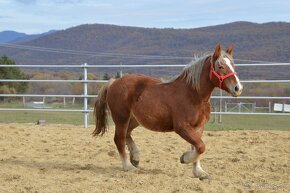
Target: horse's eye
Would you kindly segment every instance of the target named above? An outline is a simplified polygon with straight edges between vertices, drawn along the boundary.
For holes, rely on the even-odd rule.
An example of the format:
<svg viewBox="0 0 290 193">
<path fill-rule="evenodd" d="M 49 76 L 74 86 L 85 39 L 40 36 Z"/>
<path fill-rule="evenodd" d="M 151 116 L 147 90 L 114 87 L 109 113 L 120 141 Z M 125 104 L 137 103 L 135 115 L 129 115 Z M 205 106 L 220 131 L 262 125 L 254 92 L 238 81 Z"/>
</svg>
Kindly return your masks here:
<svg viewBox="0 0 290 193">
<path fill-rule="evenodd" d="M 224 69 L 224 67 L 223 66 L 219 66 L 219 69 Z"/>
</svg>

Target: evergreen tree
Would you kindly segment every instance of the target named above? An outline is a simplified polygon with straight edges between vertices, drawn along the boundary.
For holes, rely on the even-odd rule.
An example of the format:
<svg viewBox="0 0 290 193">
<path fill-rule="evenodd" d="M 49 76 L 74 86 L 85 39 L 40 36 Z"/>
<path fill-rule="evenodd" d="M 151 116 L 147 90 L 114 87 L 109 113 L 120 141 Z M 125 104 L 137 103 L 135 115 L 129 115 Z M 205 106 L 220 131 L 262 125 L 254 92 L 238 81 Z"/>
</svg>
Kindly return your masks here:
<svg viewBox="0 0 290 193">
<path fill-rule="evenodd" d="M 109 80 L 110 78 L 109 74 L 107 73 L 105 73 L 103 77 L 103 80 Z"/>
<path fill-rule="evenodd" d="M 27 90 L 28 86 L 28 83 L 24 82 L 17 83 L 11 82 L 0 82 L 0 93 L 6 94 L 17 93 L 23 93 Z M 0 68 L 0 79 L 28 79 L 28 77 L 24 75 L 24 73 L 17 67 L 4 67 Z M 15 61 L 11 59 L 4 55 L 5 56 L 0 57 L 0 64 L 2 64 L 15 65 Z"/>
</svg>

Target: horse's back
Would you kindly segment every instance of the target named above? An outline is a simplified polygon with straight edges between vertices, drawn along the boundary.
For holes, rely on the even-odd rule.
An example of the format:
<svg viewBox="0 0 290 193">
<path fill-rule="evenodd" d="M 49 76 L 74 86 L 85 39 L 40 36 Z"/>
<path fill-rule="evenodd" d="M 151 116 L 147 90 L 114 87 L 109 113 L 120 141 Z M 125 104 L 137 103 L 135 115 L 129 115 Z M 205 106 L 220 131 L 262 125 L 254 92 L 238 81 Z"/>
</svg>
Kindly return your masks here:
<svg viewBox="0 0 290 193">
<path fill-rule="evenodd" d="M 170 112 L 169 108 L 167 104 L 164 100 L 166 97 L 166 89 L 162 83 L 159 79 L 143 75 L 134 74 L 128 75 L 114 81 L 112 85 L 108 88 L 107 99 L 108 105 L 111 111 L 113 118 L 116 117 L 115 119 L 125 119 L 129 116 L 133 116 L 138 122 L 149 129 L 159 131 L 172 131 L 172 119 L 169 113 Z"/>
<path fill-rule="evenodd" d="M 137 100 L 146 88 L 151 86 L 154 85 L 159 84 L 162 82 L 160 80 L 156 78 L 138 74 L 129 74 L 131 75 L 126 75 L 121 78 L 115 80 L 109 87 L 107 93 L 107 101 L 109 106 L 112 111 L 115 105 L 116 106 L 122 106 L 123 110 L 125 107 L 130 108 L 132 107 L 132 103 Z"/>
</svg>

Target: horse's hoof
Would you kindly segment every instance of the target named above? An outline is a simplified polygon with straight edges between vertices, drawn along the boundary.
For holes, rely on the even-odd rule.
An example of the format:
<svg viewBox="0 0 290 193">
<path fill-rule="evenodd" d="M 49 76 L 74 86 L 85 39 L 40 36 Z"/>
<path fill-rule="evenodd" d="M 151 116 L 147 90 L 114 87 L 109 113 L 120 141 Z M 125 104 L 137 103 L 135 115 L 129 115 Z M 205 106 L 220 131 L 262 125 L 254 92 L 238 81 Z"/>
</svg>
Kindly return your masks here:
<svg viewBox="0 0 290 193">
<path fill-rule="evenodd" d="M 134 167 L 136 166 L 131 165 L 123 168 L 125 172 L 132 171 L 134 171 L 138 169 L 139 168 Z"/>
<path fill-rule="evenodd" d="M 204 180 L 209 180 L 209 181 L 213 179 L 208 175 L 203 175 L 205 176 L 201 176 L 200 175 L 199 180 L 203 181 Z"/>
<path fill-rule="evenodd" d="M 184 153 L 180 158 L 180 162 L 183 164 L 185 164 L 184 157 Z"/>
<path fill-rule="evenodd" d="M 134 160 L 130 160 L 130 161 L 134 167 L 135 165 L 136 169 L 139 165 L 139 161 Z"/>
</svg>

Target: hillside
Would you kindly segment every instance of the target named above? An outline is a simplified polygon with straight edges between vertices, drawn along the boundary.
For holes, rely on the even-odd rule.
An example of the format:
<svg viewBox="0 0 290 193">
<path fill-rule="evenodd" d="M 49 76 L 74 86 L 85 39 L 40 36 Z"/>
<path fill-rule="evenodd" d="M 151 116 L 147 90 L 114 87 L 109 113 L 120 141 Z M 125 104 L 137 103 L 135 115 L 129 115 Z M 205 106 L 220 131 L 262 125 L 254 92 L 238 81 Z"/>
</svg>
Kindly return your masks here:
<svg viewBox="0 0 290 193">
<path fill-rule="evenodd" d="M 4 31 L 0 32 L 0 43 L 19 43 L 24 42 L 31 41 L 36 39 L 53 33 L 57 31 L 58 30 L 51 30 L 49 31 L 44 33 L 36 34 L 31 34 L 31 35 L 14 31 Z"/>
<path fill-rule="evenodd" d="M 28 35 L 24 33 L 21 33 L 13 31 L 3 31 L 1 32 L 0 33 L 0 43 L 3 43 L 10 42 L 19 38 L 22 38 Z"/>
<path fill-rule="evenodd" d="M 120 26 L 99 24 L 83 25 L 56 32 L 21 44 L 25 45 L 83 51 L 102 52 L 150 55 L 179 56 L 185 56 L 190 57 L 194 54 L 200 54 L 211 51 L 216 43 L 220 42 L 224 45 L 228 45 L 232 43 L 236 44 L 235 54 L 235 58 L 239 59 L 284 62 L 290 62 L 290 23 L 279 22 L 275 22 L 260 24 L 245 22 L 233 22 L 235 23 L 192 29 L 174 29 L 168 28 L 164 29 L 131 27 Z M 190 59 L 174 60 L 156 60 L 140 58 L 108 57 L 97 57 L 59 53 L 43 52 L 28 50 L 6 48 L 0 47 L 0 55 L 5 54 L 15 59 L 18 64 L 80 64 L 86 62 L 90 64 L 118 64 L 122 62 L 124 64 L 167 64 L 188 63 Z"/>
</svg>

